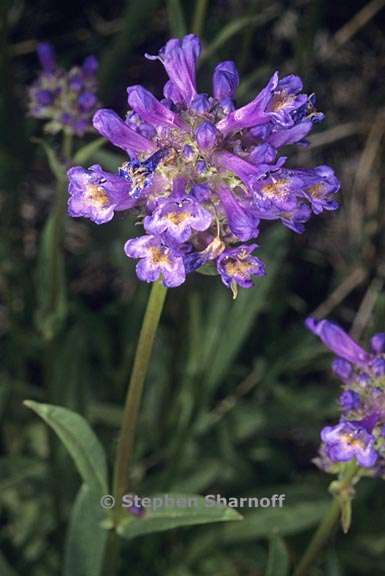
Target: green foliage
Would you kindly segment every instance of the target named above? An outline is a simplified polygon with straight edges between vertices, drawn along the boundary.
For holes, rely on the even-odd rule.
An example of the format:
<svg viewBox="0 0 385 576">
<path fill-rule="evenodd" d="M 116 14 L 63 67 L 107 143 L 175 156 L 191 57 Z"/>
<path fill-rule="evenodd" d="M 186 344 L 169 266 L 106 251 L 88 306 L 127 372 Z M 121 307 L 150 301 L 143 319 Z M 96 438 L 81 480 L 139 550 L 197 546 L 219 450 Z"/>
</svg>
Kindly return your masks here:
<svg viewBox="0 0 385 576">
<path fill-rule="evenodd" d="M 105 547 L 107 543 L 108 536 L 108 532 L 102 525 L 105 514 L 102 508 L 98 505 L 100 497 L 99 493 L 92 490 L 87 484 L 83 484 L 78 493 L 71 512 L 66 540 L 63 576 L 99 576 L 102 571 Z"/>
<path fill-rule="evenodd" d="M 365 20 L 355 18 L 360 3 L 310 2 L 148 0 L 83 2 L 58 8 L 58 4 L 50 0 L 40 3 L 0 2 L 0 181 L 2 241 L 0 247 L 0 329 L 2 360 L 0 370 L 0 576 L 101 576 L 102 553 L 111 530 L 102 527 L 110 518 L 99 506 L 100 494 L 109 492 L 107 470 L 112 468 L 123 403 L 148 289 L 136 280 L 133 264 L 123 255 L 122 244 L 137 231 L 122 215 L 101 227 L 65 217 L 66 187 L 61 145 L 54 136 L 41 141 L 38 122 L 26 117 L 26 87 L 38 69 L 33 51 L 37 39 L 50 39 L 56 46 L 61 63 L 78 62 L 91 52 L 100 58 L 101 102 L 125 116 L 127 84 L 143 83 L 160 97 L 165 78 L 160 65 L 145 62 L 143 52 L 156 53 L 170 35 L 203 30 L 203 55 L 198 90 L 211 93 L 211 64 L 233 58 L 241 71 L 238 104 L 253 99 L 275 69 L 304 76 L 305 91 L 315 91 L 320 109 L 328 113 L 326 123 L 315 130 L 310 147 L 290 156 L 290 166 L 331 164 L 343 181 L 343 210 L 308 225 L 306 235 L 298 236 L 273 224 L 260 232 L 258 255 L 266 262 L 267 276 L 256 281 L 255 289 L 240 291 L 236 301 L 210 268 L 190 277 L 184 287 L 170 291 L 145 388 L 130 488 L 142 496 L 164 493 L 257 497 L 286 494 L 283 508 L 240 509 L 244 520 L 231 522 L 237 512 L 230 510 L 184 510 L 149 512 L 141 519 L 128 514 L 119 528 L 123 548 L 121 574 L 156 576 L 282 576 L 295 566 L 329 502 L 328 478 L 312 464 L 319 445 L 319 429 L 336 419 L 339 385 L 329 375 L 330 356 L 303 327 L 304 317 L 322 305 L 321 312 L 350 328 L 360 310 L 355 329 L 365 343 L 369 334 L 385 329 L 385 297 L 383 293 L 383 163 L 368 131 L 379 128 L 385 92 L 379 78 L 385 44 L 382 11 Z M 311 576 L 360 576 L 384 573 L 385 532 L 383 480 L 363 479 L 351 505 L 344 510 L 346 536 L 340 531 L 320 556 Z M 75 139 L 71 165 L 97 163 L 114 172 L 127 156 L 91 133 L 81 143 Z M 337 49 L 331 45 L 346 24 L 351 35 Z M 358 266 L 367 278 L 356 285 L 351 278 Z M 65 443 L 75 466 L 45 424 Z M 22 407 L 24 398 L 42 420 Z M 360 28 L 349 27 L 349 22 L 359 22 Z"/>
<path fill-rule="evenodd" d="M 288 576 L 289 572 L 289 559 L 287 549 L 282 539 L 278 535 L 274 535 L 270 540 L 270 544 L 268 562 L 266 570 L 265 576 Z"/>
<path fill-rule="evenodd" d="M 74 154 L 72 163 L 75 165 L 83 165 L 88 166 L 90 160 L 94 157 L 95 153 L 99 151 L 105 143 L 105 138 L 96 138 L 96 139 L 78 149 L 76 153 Z"/>
<path fill-rule="evenodd" d="M 144 535 L 156 532 L 161 532 L 177 528 L 196 525 L 201 525 L 218 522 L 238 521 L 242 520 L 242 516 L 235 510 L 221 505 L 207 506 L 204 499 L 196 495 L 179 494 L 169 493 L 167 496 L 176 500 L 179 498 L 182 502 L 187 502 L 187 505 L 163 506 L 158 509 L 150 509 L 146 510 L 144 517 L 139 519 L 129 518 L 121 521 L 117 529 L 118 534 L 127 539 L 131 539 L 140 535 Z M 164 500 L 165 495 L 156 495 L 151 498 L 159 498 Z"/>
<path fill-rule="evenodd" d="M 94 433 L 85 419 L 68 409 L 62 407 L 39 403 L 28 400 L 23 403 L 35 412 L 53 429 L 65 446 L 71 456 L 78 471 L 83 480 L 90 488 L 100 495 L 105 494 L 108 490 L 107 468 L 105 454 L 103 449 Z"/>
<path fill-rule="evenodd" d="M 62 252 L 55 249 L 60 243 L 60 232 L 61 224 L 58 220 L 58 213 L 55 211 L 48 219 L 42 232 L 38 260 L 36 270 L 36 279 L 37 291 L 39 298 L 35 315 L 37 325 L 43 336 L 47 340 L 52 340 L 62 327 L 67 313 L 67 291 L 65 278 L 64 261 Z M 61 190 L 62 195 L 65 192 Z"/>
</svg>

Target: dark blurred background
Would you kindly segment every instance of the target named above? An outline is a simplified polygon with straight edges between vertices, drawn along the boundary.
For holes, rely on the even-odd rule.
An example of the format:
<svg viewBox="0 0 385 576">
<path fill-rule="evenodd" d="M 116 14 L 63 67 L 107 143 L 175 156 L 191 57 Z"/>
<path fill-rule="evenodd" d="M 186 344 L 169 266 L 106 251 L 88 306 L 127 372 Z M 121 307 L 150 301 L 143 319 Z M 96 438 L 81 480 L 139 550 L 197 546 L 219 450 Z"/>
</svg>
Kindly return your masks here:
<svg viewBox="0 0 385 576">
<path fill-rule="evenodd" d="M 138 539 L 126 545 L 122 574 L 153 576 L 257 576 L 263 574 L 267 553 L 266 540 L 275 529 L 285 538 L 291 559 L 296 561 L 328 504 L 328 477 L 311 463 L 317 452 L 321 427 L 337 418 L 339 386 L 329 372 L 331 357 L 302 324 L 308 313 L 335 319 L 365 343 L 373 330 L 385 330 L 384 200 L 385 62 L 385 1 L 235 0 L 190 1 L 160 0 L 107 1 L 1 0 L 0 107 L 0 287 L 2 298 L 0 309 L 1 362 L 0 375 L 0 576 L 47 576 L 61 573 L 62 539 L 79 478 L 62 450 L 50 441 L 46 426 L 20 404 L 26 398 L 47 402 L 43 371 L 44 342 L 37 327 L 38 306 L 46 295 L 36 272 L 41 231 L 54 202 L 55 188 L 42 147 L 32 140 L 42 134 L 40 122 L 27 117 L 27 87 L 39 72 L 35 51 L 38 40 L 54 43 L 60 63 L 69 68 L 93 52 L 100 61 L 100 100 L 124 115 L 127 84 L 141 83 L 160 97 L 165 76 L 161 65 L 144 60 L 144 52 L 155 53 L 169 37 L 193 30 L 201 34 L 205 48 L 199 71 L 200 91 L 210 90 L 210 71 L 217 61 L 233 58 L 241 72 L 238 104 L 252 98 L 275 70 L 302 75 L 306 92 L 316 92 L 319 109 L 327 115 L 324 124 L 314 127 L 310 148 L 291 151 L 290 166 L 332 165 L 342 182 L 340 211 L 313 219 L 301 237 L 272 224 L 261 233 L 259 256 L 266 261 L 268 276 L 257 281 L 255 289 L 242 291 L 235 303 L 217 278 L 194 274 L 182 288 L 170 290 L 145 392 L 133 475 L 143 495 L 156 492 L 219 493 L 228 496 L 258 496 L 285 493 L 286 508 L 249 511 L 243 523 L 184 529 Z M 102 228 L 82 220 L 65 221 L 66 310 L 52 360 L 50 401 L 82 412 L 94 427 L 113 461 L 121 409 L 148 289 L 136 279 L 133 266 L 123 254 L 122 245 L 130 234 L 124 214 Z M 385 493 L 382 480 L 361 481 L 354 504 L 352 529 L 347 536 L 337 534 L 313 576 L 385 575 Z M 122 162 L 118 153 L 107 145 L 91 159 L 113 169 Z M 60 480 L 60 510 L 52 497 L 53 475 Z"/>
</svg>

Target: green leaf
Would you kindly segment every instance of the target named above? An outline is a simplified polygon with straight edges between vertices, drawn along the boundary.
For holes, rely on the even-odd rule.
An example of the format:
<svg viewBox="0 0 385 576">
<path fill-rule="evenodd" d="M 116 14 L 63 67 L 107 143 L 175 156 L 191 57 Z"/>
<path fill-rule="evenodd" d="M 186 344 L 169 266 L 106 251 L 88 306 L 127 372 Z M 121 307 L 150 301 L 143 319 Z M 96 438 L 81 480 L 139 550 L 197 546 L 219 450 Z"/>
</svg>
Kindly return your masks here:
<svg viewBox="0 0 385 576">
<path fill-rule="evenodd" d="M 218 276 L 218 272 L 214 264 L 210 263 L 207 263 L 197 269 L 197 273 L 198 272 L 203 275 L 214 276 Z"/>
<path fill-rule="evenodd" d="M 73 164 L 78 164 L 82 165 L 88 162 L 94 155 L 98 151 L 99 151 L 106 142 L 105 138 L 99 138 L 81 147 L 76 153 L 73 158 Z"/>
<path fill-rule="evenodd" d="M 278 531 L 282 535 L 296 534 L 313 526 L 318 524 L 330 505 L 329 501 L 319 501 L 306 503 L 292 504 L 282 508 L 267 508 L 258 510 L 245 516 L 243 522 L 236 527 L 230 526 L 225 527 L 220 539 L 225 542 L 240 542 L 270 537 Z"/>
<path fill-rule="evenodd" d="M 34 139 L 34 141 L 40 144 L 43 148 L 46 154 L 48 163 L 52 173 L 59 182 L 65 181 L 66 177 L 66 171 L 65 166 L 61 160 L 58 157 L 56 153 L 52 147 L 44 140 L 38 139 Z"/>
<path fill-rule="evenodd" d="M 221 505 L 210 506 L 206 504 L 204 497 L 193 495 L 167 494 L 168 497 L 174 499 L 174 504 L 178 498 L 184 500 L 184 504 L 172 506 L 163 506 L 158 509 L 154 509 L 146 508 L 144 516 L 139 518 L 130 517 L 122 520 L 118 526 L 117 531 L 121 536 L 127 539 L 131 539 L 137 536 L 156 532 L 160 532 L 180 527 L 205 524 L 217 522 L 222 522 L 242 520 L 242 516 L 235 510 Z M 164 500 L 166 495 L 151 496 L 152 500 L 157 497 Z"/>
<path fill-rule="evenodd" d="M 172 35 L 179 37 L 185 36 L 187 32 L 185 20 L 180 0 L 167 0 L 167 9 L 169 20 L 169 24 L 170 30 Z"/>
<path fill-rule="evenodd" d="M 43 230 L 40 242 L 37 267 L 36 272 L 36 279 L 38 299 L 38 305 L 36 313 L 36 322 L 38 327 L 45 339 L 50 340 L 60 329 L 66 317 L 67 311 L 67 297 L 63 254 L 61 249 L 59 249 L 62 223 L 60 220 L 61 216 L 55 209 L 48 219 Z M 58 190 L 58 194 L 63 192 Z"/>
<path fill-rule="evenodd" d="M 202 62 L 210 57 L 232 37 L 240 32 L 245 28 L 249 26 L 263 26 L 277 15 L 277 9 L 273 6 L 256 16 L 248 16 L 233 20 L 228 24 L 222 28 L 218 35 L 214 39 L 207 47 L 204 51 L 199 61 Z"/>
<path fill-rule="evenodd" d="M 95 151 L 93 157 L 93 161 L 102 165 L 104 169 L 111 171 L 116 171 L 125 161 L 125 157 L 121 154 L 104 149 L 100 149 Z"/>
<path fill-rule="evenodd" d="M 108 537 L 108 531 L 100 526 L 106 514 L 99 504 L 100 495 L 91 490 L 88 485 L 82 484 L 72 508 L 66 540 L 65 551 L 63 576 L 100 576 L 102 569 L 104 556 L 104 552 Z"/>
<path fill-rule="evenodd" d="M 76 467 L 84 482 L 92 489 L 99 494 L 104 494 L 108 492 L 107 471 L 107 465 L 104 450 L 96 436 L 85 419 L 78 414 L 68 409 L 62 407 L 34 402 L 27 399 L 24 403 L 27 407 L 33 410 L 53 429 L 65 446 L 73 459 Z"/>
<path fill-rule="evenodd" d="M 287 576 L 289 572 L 289 559 L 287 549 L 284 542 L 278 535 L 274 535 L 270 540 L 270 544 L 268 562 L 266 571 L 265 576 Z"/>
<path fill-rule="evenodd" d="M 219 286 L 215 300 L 205 316 L 204 331 L 201 340 L 204 344 L 201 348 L 198 367 L 202 370 L 202 378 L 205 383 L 205 394 L 209 395 L 214 391 L 235 360 L 254 325 L 258 316 L 262 311 L 268 301 L 268 294 L 273 286 L 280 269 L 285 252 L 285 231 L 273 229 L 265 237 L 265 252 L 262 257 L 266 262 L 268 272 L 267 276 L 258 278 L 254 287 L 246 290 L 240 290 L 237 299 L 233 302 L 231 298 L 231 293 Z"/>
</svg>

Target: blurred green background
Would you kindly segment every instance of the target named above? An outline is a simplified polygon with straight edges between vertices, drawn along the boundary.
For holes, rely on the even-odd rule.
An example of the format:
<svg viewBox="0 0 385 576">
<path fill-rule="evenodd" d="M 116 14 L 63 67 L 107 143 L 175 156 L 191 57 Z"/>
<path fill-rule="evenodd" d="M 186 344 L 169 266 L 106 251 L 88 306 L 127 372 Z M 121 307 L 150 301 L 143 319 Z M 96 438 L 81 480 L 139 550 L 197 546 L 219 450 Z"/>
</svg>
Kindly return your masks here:
<svg viewBox="0 0 385 576">
<path fill-rule="evenodd" d="M 133 477 L 143 495 L 159 492 L 218 493 L 229 497 L 287 495 L 285 508 L 247 511 L 243 523 L 181 529 L 137 539 L 125 545 L 122 574 L 153 576 L 258 576 L 264 574 L 270 535 L 277 530 L 285 539 L 291 561 L 296 562 L 329 501 L 328 478 L 314 466 L 321 426 L 336 419 L 339 386 L 329 372 L 331 357 L 304 327 L 303 320 L 310 313 L 335 319 L 363 341 L 375 330 L 384 330 L 385 319 L 384 169 L 385 94 L 385 1 L 279 0 L 157 0 L 107 1 L 2 0 L 0 4 L 1 32 L 0 75 L 0 291 L 1 366 L 0 371 L 0 576 L 47 576 L 60 574 L 65 526 L 80 481 L 68 457 L 37 417 L 21 405 L 25 398 L 56 403 L 83 413 L 95 428 L 113 462 L 122 405 L 148 289 L 136 279 L 133 266 L 121 249 L 130 234 L 124 214 L 102 228 L 82 220 L 65 220 L 66 310 L 50 361 L 50 392 L 45 389 L 46 346 L 38 329 L 39 310 L 46 296 L 37 259 L 42 228 L 55 200 L 55 188 L 42 147 L 32 140 L 41 136 L 41 125 L 26 116 L 26 89 L 37 73 L 36 42 L 48 40 L 55 45 L 60 63 L 69 67 L 93 52 L 100 60 L 100 97 L 103 104 L 125 113 L 126 85 L 140 83 L 160 96 L 165 77 L 161 66 L 144 60 L 144 52 L 155 53 L 170 36 L 192 31 L 200 33 L 205 47 L 198 76 L 201 91 L 210 90 L 210 72 L 217 61 L 234 58 L 242 74 L 238 103 L 245 103 L 263 86 L 274 70 L 302 75 L 306 92 L 315 92 L 326 121 L 315 128 L 309 149 L 291 150 L 291 166 L 331 165 L 342 180 L 341 210 L 312 220 L 302 237 L 273 225 L 261 233 L 259 256 L 266 261 L 268 276 L 257 281 L 254 289 L 242 291 L 235 303 L 217 278 L 194 274 L 182 288 L 170 290 L 144 395 Z M 385 493 L 382 480 L 363 480 L 354 503 L 352 528 L 348 536 L 337 534 L 313 574 L 332 576 L 385 575 Z M 91 158 L 112 169 L 122 161 L 118 154 L 106 145 Z"/>
</svg>

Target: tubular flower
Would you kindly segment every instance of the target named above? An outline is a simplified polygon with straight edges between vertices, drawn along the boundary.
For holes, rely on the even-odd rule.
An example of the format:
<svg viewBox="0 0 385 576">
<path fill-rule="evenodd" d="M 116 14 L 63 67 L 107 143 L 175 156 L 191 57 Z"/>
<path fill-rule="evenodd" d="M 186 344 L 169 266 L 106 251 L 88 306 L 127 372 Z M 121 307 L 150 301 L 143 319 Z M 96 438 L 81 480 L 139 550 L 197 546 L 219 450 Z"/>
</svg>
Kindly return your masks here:
<svg viewBox="0 0 385 576">
<path fill-rule="evenodd" d="M 339 183 L 330 167 L 322 166 L 309 170 L 297 170 L 285 168 L 286 157 L 277 154 L 282 145 L 302 143 L 315 122 L 322 120 L 323 115 L 316 112 L 314 96 L 302 93 L 302 81 L 293 75 L 280 78 L 276 71 L 263 90 L 249 103 L 238 109 L 234 100 L 240 79 L 235 64 L 230 61 L 221 62 L 214 68 L 212 96 L 199 92 L 196 80 L 196 67 L 201 49 L 199 38 L 191 34 L 181 39 L 172 39 L 154 56 L 145 55 L 151 60 L 159 60 L 164 66 L 169 78 L 163 89 L 164 98 L 160 100 L 140 85 L 128 86 L 128 113 L 124 120 L 111 110 L 99 109 L 92 119 L 95 129 L 113 144 L 126 152 L 128 157 L 115 175 L 100 172 L 100 182 L 95 181 L 99 168 L 92 167 L 87 171 L 74 167 L 68 172 L 71 216 L 85 216 L 98 223 L 108 221 L 116 211 L 131 208 L 138 221 L 143 224 L 145 235 L 128 241 L 125 250 L 127 257 L 138 259 L 137 271 L 140 279 L 151 282 L 159 278 L 168 286 L 176 286 L 184 282 L 186 275 L 203 266 L 216 270 L 224 284 L 235 293 L 238 286 L 251 287 L 253 278 L 264 274 L 264 264 L 251 253 L 255 250 L 261 220 L 277 220 L 296 232 L 303 232 L 305 224 L 313 214 L 336 209 L 335 195 L 339 188 Z M 103 190 L 105 196 L 94 193 L 96 186 Z"/>
<path fill-rule="evenodd" d="M 29 112 L 31 116 L 47 121 L 45 128 L 47 132 L 56 133 L 62 130 L 82 137 L 86 131 L 93 130 L 92 123 L 92 117 L 99 106 L 96 94 L 97 86 L 96 75 L 98 67 L 98 62 L 94 56 L 88 56 L 84 61 L 81 67 L 73 67 L 68 72 L 57 65 L 53 47 L 48 43 L 40 43 L 37 49 L 38 56 L 42 69 L 37 79 L 29 89 Z"/>
<path fill-rule="evenodd" d="M 355 461 L 366 475 L 376 475 L 384 477 L 385 461 L 385 333 L 375 334 L 371 340 L 371 351 L 367 352 L 337 325 L 326 320 L 318 321 L 308 317 L 306 324 L 337 357 L 332 366 L 334 374 L 342 381 L 342 392 L 339 399 L 340 420 L 337 425 L 325 427 L 321 433 L 320 457 L 315 461 L 321 468 L 329 472 L 337 472 L 340 463 Z"/>
</svg>

